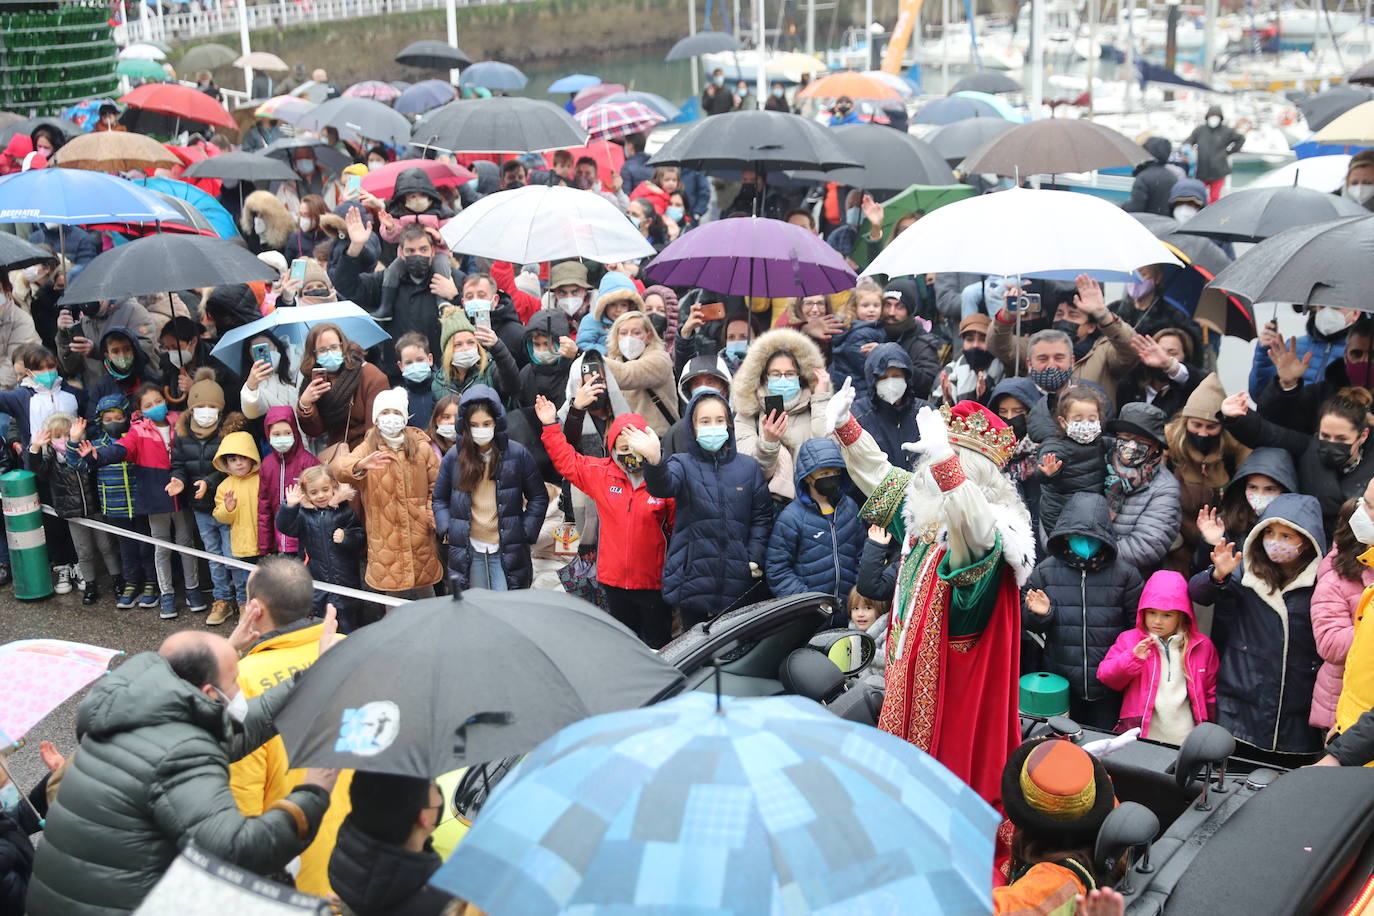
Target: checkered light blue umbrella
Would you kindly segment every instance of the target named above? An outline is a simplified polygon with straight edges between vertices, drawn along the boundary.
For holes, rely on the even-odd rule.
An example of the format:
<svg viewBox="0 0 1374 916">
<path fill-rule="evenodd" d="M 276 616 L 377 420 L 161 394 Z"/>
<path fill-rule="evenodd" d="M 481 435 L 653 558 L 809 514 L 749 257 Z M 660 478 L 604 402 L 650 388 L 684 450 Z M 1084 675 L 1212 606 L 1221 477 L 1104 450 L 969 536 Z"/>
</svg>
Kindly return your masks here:
<svg viewBox="0 0 1374 916">
<path fill-rule="evenodd" d="M 493 916 L 642 911 L 660 914 L 780 914 L 925 912 L 952 914 L 989 914 L 996 812 L 933 758 L 892 735 L 836 717 L 814 702 L 795 697 L 724 700 L 722 712 L 708 693 L 691 692 L 658 705 L 590 718 L 564 728 L 542 744 L 498 787 L 451 858 L 430 881 Z"/>
</svg>

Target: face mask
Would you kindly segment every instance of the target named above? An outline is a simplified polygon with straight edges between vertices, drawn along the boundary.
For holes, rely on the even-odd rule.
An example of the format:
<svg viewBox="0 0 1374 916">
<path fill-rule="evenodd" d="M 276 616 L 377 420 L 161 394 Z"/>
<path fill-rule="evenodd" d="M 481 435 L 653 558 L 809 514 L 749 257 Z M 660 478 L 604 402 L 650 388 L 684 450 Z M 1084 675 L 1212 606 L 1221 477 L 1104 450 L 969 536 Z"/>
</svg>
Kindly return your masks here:
<svg viewBox="0 0 1374 916">
<path fill-rule="evenodd" d="M 784 401 L 791 401 L 799 395 L 800 389 L 800 382 L 798 378 L 770 378 L 767 382 L 767 389 L 771 395 L 783 396 Z"/>
<path fill-rule="evenodd" d="M 155 406 L 142 411 L 144 418 L 148 419 L 156 423 L 162 422 L 166 419 L 168 411 L 168 405 L 164 402 Z"/>
<path fill-rule="evenodd" d="M 1313 320 L 1313 324 L 1316 331 L 1324 336 L 1333 336 L 1344 330 L 1347 326 L 1347 314 L 1344 310 L 1332 308 L 1322 308 L 1315 313 Z"/>
<path fill-rule="evenodd" d="M 615 458 L 627 472 L 638 472 L 642 469 L 643 461 L 643 457 L 630 453 L 624 454 L 616 454 Z"/>
<path fill-rule="evenodd" d="M 1348 379 L 1352 385 L 1367 388 L 1374 387 L 1374 363 L 1366 362 L 1355 362 L 1345 361 L 1345 367 Z"/>
<path fill-rule="evenodd" d="M 219 418 L 220 412 L 219 408 L 211 407 L 196 407 L 192 409 L 192 417 L 195 425 L 204 428 L 208 428 L 213 426 Z"/>
<path fill-rule="evenodd" d="M 664 209 L 666 218 L 676 223 L 681 223 L 684 215 L 684 211 L 682 207 L 674 206 L 670 206 Z"/>
<path fill-rule="evenodd" d="M 385 164 L 380 162 L 372 161 L 367 162 L 367 168 L 369 172 L 375 171 L 383 166 Z"/>
<path fill-rule="evenodd" d="M 712 76 L 712 84 L 719 86 L 723 85 L 724 81 L 724 76 Z"/>
<path fill-rule="evenodd" d="M 102 427 L 107 434 L 113 438 L 118 438 L 124 435 L 129 429 L 129 422 L 125 420 L 102 423 Z"/>
<path fill-rule="evenodd" d="M 884 378 L 876 381 L 874 386 L 876 395 L 887 403 L 894 405 L 900 400 L 907 390 L 907 383 L 905 379 L 897 378 Z"/>
<path fill-rule="evenodd" d="M 1080 330 L 1080 324 L 1067 320 L 1060 320 L 1052 323 L 1052 328 L 1066 334 L 1072 339 L 1076 340 Z"/>
<path fill-rule="evenodd" d="M 269 437 L 269 445 L 275 452 L 284 453 L 290 450 L 295 442 L 295 435 L 287 434 L 285 435 Z"/>
<path fill-rule="evenodd" d="M 315 169 L 315 162 L 311 160 L 307 159 L 296 162 L 296 168 L 300 175 L 308 176 L 314 173 Z"/>
<path fill-rule="evenodd" d="M 480 358 L 479 352 L 476 348 L 465 350 L 458 350 L 453 353 L 451 361 L 452 365 L 464 369 L 469 368 L 477 364 Z"/>
<path fill-rule="evenodd" d="M 402 368 L 401 373 L 404 379 L 413 383 L 420 383 L 424 382 L 430 378 L 432 374 L 432 368 L 429 363 L 419 362 L 408 364 Z"/>
<path fill-rule="evenodd" d="M 688 400 L 691 400 L 703 393 L 709 393 L 718 395 L 722 394 L 718 389 L 709 385 L 700 385 L 690 390 Z"/>
<path fill-rule="evenodd" d="M 1207 435 L 1191 432 L 1185 432 L 1185 440 L 1202 455 L 1211 455 L 1220 448 L 1221 433 Z"/>
<path fill-rule="evenodd" d="M 1024 439 L 1026 435 L 1026 426 L 1027 418 L 1024 414 L 1004 420 L 1014 433 L 1018 441 Z"/>
<path fill-rule="evenodd" d="M 421 196 L 417 198 L 409 198 L 405 201 L 404 205 L 406 209 L 414 213 L 422 213 L 430 208 L 431 201 L 425 197 Z"/>
<path fill-rule="evenodd" d="M 1139 281 L 1131 281 L 1126 284 L 1127 295 L 1136 300 L 1143 299 L 1154 291 L 1155 287 L 1155 280 L 1151 277 L 1147 277 Z"/>
<path fill-rule="evenodd" d="M 1362 502 L 1354 512 L 1349 521 L 1352 532 L 1359 542 L 1367 545 L 1374 544 L 1374 520 L 1371 520 Z"/>
<path fill-rule="evenodd" d="M 841 106 L 837 106 L 834 110 L 835 113 L 841 116 L 847 115 L 851 109 L 846 104 Z"/>
<path fill-rule="evenodd" d="M 380 432 L 385 436 L 394 438 L 399 435 L 406 425 L 406 418 L 394 413 L 384 413 L 376 420 L 375 424 Z"/>
<path fill-rule="evenodd" d="M 422 255 L 410 255 L 404 257 L 404 264 L 406 272 L 413 281 L 421 282 L 429 276 L 432 266 L 432 258 Z"/>
<path fill-rule="evenodd" d="M 695 437 L 699 446 L 709 453 L 717 452 L 727 441 L 730 434 L 725 426 L 698 427 Z"/>
<path fill-rule="evenodd" d="M 1270 560 L 1279 564 L 1284 564 L 1295 560 L 1301 552 L 1301 546 L 1282 541 L 1272 535 L 1268 535 L 1263 538 L 1263 547 Z"/>
<path fill-rule="evenodd" d="M 122 355 L 110 357 L 107 361 L 108 364 L 121 371 L 127 372 L 132 367 L 135 357 L 131 354 L 124 354 Z"/>
<path fill-rule="evenodd" d="M 330 351 L 321 356 L 318 356 L 316 361 L 317 365 L 329 372 L 336 372 L 342 367 L 344 360 L 343 353 L 336 351 Z"/>
<path fill-rule="evenodd" d="M 1098 552 L 1100 548 L 1100 542 L 1095 538 L 1084 535 L 1073 534 L 1067 536 L 1067 544 L 1071 552 L 1080 558 L 1086 560 L 1093 558 Z"/>
<path fill-rule="evenodd" d="M 1098 439 L 1101 434 L 1101 423 L 1097 420 L 1081 420 L 1068 422 L 1065 429 L 1067 436 L 1072 440 L 1081 444 L 1088 444 Z"/>
<path fill-rule="evenodd" d="M 1256 513 L 1262 513 L 1269 505 L 1276 498 L 1277 494 L 1270 494 L 1247 491 L 1245 495 L 1246 501 Z"/>
<path fill-rule="evenodd" d="M 59 375 L 56 370 L 46 370 L 34 374 L 34 380 L 40 388 L 49 389 L 53 388 L 58 381 Z"/>
<path fill-rule="evenodd" d="M 540 351 L 532 351 L 531 358 L 534 363 L 542 365 L 550 365 L 558 361 L 560 357 L 559 353 L 554 350 L 544 350 Z"/>
<path fill-rule="evenodd" d="M 1364 184 L 1359 185 L 1348 185 L 1344 190 L 1344 196 L 1358 203 L 1363 204 L 1367 202 L 1374 194 L 1374 185 Z"/>
<path fill-rule="evenodd" d="M 975 373 L 987 371 L 994 360 L 992 353 L 985 349 L 965 349 L 962 354 L 966 365 Z"/>
<path fill-rule="evenodd" d="M 846 210 L 846 223 L 852 226 L 857 226 L 861 220 L 862 212 L 860 207 L 851 207 Z"/>
<path fill-rule="evenodd" d="M 1179 223 L 1185 223 L 1199 212 L 1199 208 L 1190 204 L 1181 204 L 1174 207 L 1172 211 L 1173 217 Z"/>
<path fill-rule="evenodd" d="M 174 367 L 179 368 L 183 368 L 191 364 L 195 358 L 195 349 L 177 349 L 168 351 L 168 356 Z"/>
<path fill-rule="evenodd" d="M 259 236 L 265 236 L 267 229 L 267 225 L 265 219 L 256 216 L 253 221 L 253 226 L 255 234 Z"/>
<path fill-rule="evenodd" d="M 742 358 L 746 353 L 750 342 L 746 340 L 735 340 L 726 342 L 723 349 L 728 355 L 738 358 Z"/>
<path fill-rule="evenodd" d="M 479 445 L 485 445 L 493 441 L 495 433 L 495 426 L 478 428 L 469 427 L 468 431 L 469 435 L 473 442 Z"/>
<path fill-rule="evenodd" d="M 771 93 L 774 98 L 783 98 L 784 94 L 784 89 L 781 87 L 772 87 Z"/>
<path fill-rule="evenodd" d="M 27 282 L 32 283 L 38 280 L 41 268 L 37 265 L 33 265 L 24 268 L 22 273 L 24 278 Z"/>
<path fill-rule="evenodd" d="M 1067 384 L 1071 376 L 1071 370 L 1054 367 L 1045 369 L 1033 369 L 1028 372 L 1029 377 L 1038 387 L 1047 392 L 1057 392 Z"/>
<path fill-rule="evenodd" d="M 618 338 L 618 344 L 621 354 L 625 359 L 630 360 L 638 358 L 644 351 L 646 346 L 645 341 L 641 338 L 629 335 L 623 335 Z"/>
<path fill-rule="evenodd" d="M 581 309 L 584 303 L 584 298 L 580 296 L 571 296 L 567 297 L 561 297 L 556 300 L 556 305 L 568 315 L 571 316 Z"/>
<path fill-rule="evenodd" d="M 1209 116 L 1206 120 L 1207 125 L 1211 128 L 1215 129 L 1220 126 L 1222 119 L 1217 116 Z"/>
<path fill-rule="evenodd" d="M 1130 468 L 1136 468 L 1146 463 L 1153 451 L 1151 447 L 1134 440 L 1119 439 L 1115 448 L 1116 455 L 1121 465 Z"/>
<path fill-rule="evenodd" d="M 738 88 L 737 93 L 741 98 L 747 97 L 749 94 L 749 88 L 746 84 Z"/>
<path fill-rule="evenodd" d="M 474 298 L 465 301 L 463 304 L 465 310 L 469 318 L 475 318 L 478 313 L 485 311 L 489 312 L 492 307 L 492 301 L 487 299 Z"/>
<path fill-rule="evenodd" d="M 7 782 L 3 788 L 0 788 L 0 812 L 10 812 L 16 810 L 20 803 L 20 794 L 17 788 L 13 782 Z"/>
<path fill-rule="evenodd" d="M 1351 446 L 1343 443 L 1326 441 L 1317 442 L 1319 462 L 1325 467 L 1331 470 L 1340 470 L 1351 460 L 1352 454 Z"/>
<path fill-rule="evenodd" d="M 817 495 L 834 505 L 842 493 L 844 480 L 842 476 L 834 475 L 812 481 L 811 485 Z"/>
<path fill-rule="evenodd" d="M 217 688 L 213 688 L 224 704 L 226 714 L 235 722 L 242 724 L 246 719 L 248 711 L 247 696 L 241 690 L 231 701 Z"/>
<path fill-rule="evenodd" d="M 298 218 L 298 224 L 302 232 L 309 232 L 313 227 L 313 219 L 309 217 L 303 216 Z"/>
<path fill-rule="evenodd" d="M 456 425 L 452 423 L 436 425 L 436 434 L 441 437 L 447 440 L 452 441 L 456 439 Z"/>
</svg>

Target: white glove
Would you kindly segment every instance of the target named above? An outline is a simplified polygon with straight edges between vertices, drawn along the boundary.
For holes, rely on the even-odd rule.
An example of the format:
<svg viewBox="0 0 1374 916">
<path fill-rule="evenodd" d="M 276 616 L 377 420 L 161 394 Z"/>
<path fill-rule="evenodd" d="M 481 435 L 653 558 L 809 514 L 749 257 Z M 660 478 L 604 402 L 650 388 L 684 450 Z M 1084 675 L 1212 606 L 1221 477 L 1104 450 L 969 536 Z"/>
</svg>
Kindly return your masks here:
<svg viewBox="0 0 1374 916">
<path fill-rule="evenodd" d="M 838 429 L 850 420 L 852 404 L 855 396 L 851 378 L 847 376 L 842 386 L 832 394 L 826 406 L 826 421 L 831 429 Z"/>
<path fill-rule="evenodd" d="M 909 452 L 927 454 L 934 463 L 945 460 L 954 454 L 942 415 L 927 405 L 920 409 L 916 415 L 916 422 L 920 441 L 902 444 L 903 449 Z"/>
<path fill-rule="evenodd" d="M 751 576 L 754 578 L 762 578 L 763 572 L 756 562 L 750 562 L 749 565 Z"/>
</svg>

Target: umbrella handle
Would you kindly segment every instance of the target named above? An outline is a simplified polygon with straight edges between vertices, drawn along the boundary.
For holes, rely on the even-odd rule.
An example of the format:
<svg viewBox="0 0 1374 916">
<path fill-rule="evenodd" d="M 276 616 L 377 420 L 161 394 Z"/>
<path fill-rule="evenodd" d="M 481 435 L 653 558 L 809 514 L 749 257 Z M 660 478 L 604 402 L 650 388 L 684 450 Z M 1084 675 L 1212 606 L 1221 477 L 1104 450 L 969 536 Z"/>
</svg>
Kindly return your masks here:
<svg viewBox="0 0 1374 916">
<path fill-rule="evenodd" d="M 3 770 L 10 783 L 14 784 L 20 796 L 22 803 L 28 805 L 40 827 L 45 827 L 45 818 L 42 817 L 28 797 L 28 794 L 19 789 L 18 784 L 9 770 L 5 762 L 5 755 L 0 754 L 0 770 Z"/>
</svg>

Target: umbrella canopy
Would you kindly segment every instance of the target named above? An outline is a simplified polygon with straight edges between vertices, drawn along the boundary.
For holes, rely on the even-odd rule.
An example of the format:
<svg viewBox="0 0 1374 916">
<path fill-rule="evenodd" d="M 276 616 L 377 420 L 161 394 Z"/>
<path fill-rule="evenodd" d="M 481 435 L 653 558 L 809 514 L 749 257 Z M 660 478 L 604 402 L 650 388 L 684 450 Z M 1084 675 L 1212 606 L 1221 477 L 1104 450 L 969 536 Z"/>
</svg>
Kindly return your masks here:
<svg viewBox="0 0 1374 916">
<path fill-rule="evenodd" d="M 1291 227 L 1307 225 L 1346 216 L 1368 215 L 1364 207 L 1346 198 L 1305 188 L 1285 187 L 1245 188 L 1225 196 L 1204 208 L 1178 230 L 1182 233 L 1205 236 L 1222 240 L 1256 242 L 1275 235 Z"/>
<path fill-rule="evenodd" d="M 466 208 L 442 227 L 440 233 L 452 251 L 521 264 L 577 258 L 606 264 L 654 255 L 654 249 L 617 207 L 598 194 L 564 186 L 532 185 L 487 196 Z"/>
<path fill-rule="evenodd" d="M 193 72 L 199 70 L 212 70 L 230 64 L 239 55 L 235 51 L 224 45 L 216 43 L 208 43 L 193 47 L 187 50 L 180 60 L 179 65 L 183 72 Z"/>
<path fill-rule="evenodd" d="M 976 196 L 978 192 L 967 184 L 958 183 L 936 186 L 913 185 L 881 203 L 884 209 L 883 229 L 884 237 L 890 239 L 896 224 L 903 216 L 914 214 L 928 214 L 937 208 Z"/>
<path fill-rule="evenodd" d="M 599 103 L 577 112 L 574 118 L 585 129 L 592 140 L 621 138 L 633 133 L 646 132 L 667 119 L 660 112 L 640 102 L 622 102 L 618 103 Z"/>
<path fill-rule="evenodd" d="M 275 141 L 262 149 L 260 154 L 290 164 L 295 150 L 303 148 L 312 149 L 323 173 L 330 175 L 337 175 L 354 161 L 347 155 L 325 143 L 322 139 L 305 137 L 301 138 L 285 138 Z"/>
<path fill-rule="evenodd" d="M 320 658 L 274 719 L 293 765 L 364 768 L 370 771 L 431 778 L 457 767 L 527 752 L 562 727 L 596 714 L 641 706 L 678 689 L 683 676 L 608 614 L 567 594 L 549 591 L 494 592 L 474 588 L 452 598 L 429 599 L 394 608 L 380 621 L 355 632 Z M 455 662 L 453 646 L 491 647 Z"/>
<path fill-rule="evenodd" d="M 538 747 L 494 792 L 458 848 L 430 881 L 485 911 L 530 914 L 628 912 L 740 914 L 933 912 L 971 915 L 992 912 L 990 873 L 999 814 L 931 756 L 885 732 L 841 719 L 814 702 L 797 697 L 717 698 L 695 690 L 653 706 L 600 716 L 568 726 Z"/>
<path fill-rule="evenodd" d="M 371 99 L 341 97 L 327 101 L 305 114 L 297 123 L 298 128 L 318 132 L 327 127 L 334 127 L 343 139 L 356 141 L 364 138 L 401 146 L 409 144 L 411 125 L 404 115 L 382 103 Z"/>
<path fill-rule="evenodd" d="M 1319 130 L 1347 111 L 1374 98 L 1374 94 L 1370 90 L 1346 86 L 1338 86 L 1325 91 L 1313 94 L 1297 102 L 1297 106 L 1302 112 L 1311 130 Z"/>
<path fill-rule="evenodd" d="M 357 83 L 344 90 L 341 95 L 346 98 L 366 98 L 385 103 L 395 100 L 400 94 L 401 90 L 384 81 L 370 80 Z"/>
<path fill-rule="evenodd" d="M 132 79 L 155 80 L 167 80 L 168 76 L 161 63 L 154 60 L 136 58 L 119 61 L 115 69 L 116 74 L 128 77 Z"/>
<path fill-rule="evenodd" d="M 233 66 L 241 68 L 248 68 L 270 72 L 285 72 L 290 70 L 289 66 L 277 55 L 261 51 L 254 51 L 239 57 L 233 61 Z"/>
<path fill-rule="evenodd" d="M 959 92 L 974 91 L 991 94 L 1012 93 L 1024 91 L 1024 87 L 1017 81 L 1004 73 L 996 71 L 980 71 L 968 75 L 957 81 L 948 93 L 952 95 Z"/>
<path fill-rule="evenodd" d="M 826 172 L 792 171 L 788 177 L 833 182 L 882 194 L 893 194 L 913 184 L 930 185 L 949 185 L 955 183 L 955 177 L 946 163 L 931 145 L 907 133 L 871 123 L 858 123 L 831 128 L 843 148 L 862 163 L 861 167 L 838 169 Z"/>
<path fill-rule="evenodd" d="M 668 141 L 650 161 L 651 165 L 677 165 L 700 169 L 727 169 L 760 168 L 771 170 L 796 169 L 818 169 L 824 171 L 845 167 L 856 167 L 861 164 L 840 145 L 833 132 L 811 120 L 787 113 L 761 110 L 741 110 L 709 117 L 690 125 Z"/>
<path fill-rule="evenodd" d="M 564 93 L 576 93 L 588 87 L 601 84 L 601 78 L 593 75 L 577 73 L 562 77 L 552 83 L 547 90 L 547 94 Z"/>
<path fill-rule="evenodd" d="M 582 146 L 588 141 L 586 131 L 561 107 L 545 100 L 534 100 L 518 97 L 453 101 L 425 116 L 413 127 L 412 138 L 413 145 L 457 152 L 483 152 L 506 153 L 540 152 Z"/>
<path fill-rule="evenodd" d="M 517 91 L 523 89 L 529 80 L 517 67 L 498 61 L 482 61 L 471 65 L 461 72 L 460 85 L 485 88 L 490 90 L 505 91 Z"/>
<path fill-rule="evenodd" d="M 448 70 L 468 66 L 471 62 L 470 57 L 460 49 L 443 41 L 432 39 L 414 41 L 397 54 L 394 59 L 398 63 L 423 69 Z"/>
<path fill-rule="evenodd" d="M 452 101 L 457 97 L 457 90 L 445 80 L 432 79 L 419 82 L 403 90 L 394 101 L 393 108 L 400 113 L 408 115 L 426 112 Z"/>
<path fill-rule="evenodd" d="M 1070 280 L 1084 272 L 1101 281 L 1130 281 L 1138 279 L 1137 268 L 1147 265 L 1178 263 L 1174 255 L 1153 234 L 1126 212 L 1103 199 L 1074 191 L 1012 189 L 955 202 L 923 217 L 890 242 L 863 273 L 896 276 L 929 272 L 960 272 Z M 1054 227 L 1054 231 L 1027 233 L 1026 226 Z"/>
<path fill-rule="evenodd" d="M 672 121 L 680 117 L 682 113 L 680 108 L 661 96 L 650 92 L 626 90 L 614 93 L 599 99 L 603 103 L 627 102 L 633 101 L 642 103 L 657 111 L 663 115 L 666 121 Z"/>
<path fill-rule="evenodd" d="M 1343 186 L 1351 156 L 1347 154 L 1331 154 L 1298 159 L 1281 167 L 1264 173 L 1246 187 L 1299 187 L 1329 192 Z"/>
<path fill-rule="evenodd" d="M 575 94 L 573 101 L 575 111 L 580 112 L 610 96 L 626 91 L 626 87 L 622 84 L 610 83 L 598 83 L 597 85 L 584 88 Z"/>
<path fill-rule="evenodd" d="M 352 302 L 340 301 L 307 306 L 285 307 L 278 308 L 259 319 L 226 332 L 212 350 L 210 354 L 235 373 L 242 373 L 243 343 L 262 333 L 269 333 L 285 342 L 302 346 L 311 328 L 322 323 L 337 324 L 348 338 L 365 349 L 391 337 L 364 309 Z"/>
<path fill-rule="evenodd" d="M 977 117 L 946 124 L 927 137 L 928 142 L 947 163 L 954 164 L 960 162 L 991 139 L 1012 129 L 1012 123 L 1000 118 Z"/>
<path fill-rule="evenodd" d="M 94 230 L 115 232 L 130 237 L 141 237 L 160 232 L 195 234 L 212 237 L 221 237 L 205 216 L 187 201 L 153 189 L 154 191 L 168 206 L 177 211 L 179 215 L 177 219 L 164 221 L 96 224 L 89 227 Z"/>
<path fill-rule="evenodd" d="M 103 131 L 82 135 L 71 140 L 54 154 L 54 163 L 63 167 L 108 172 L 155 169 L 160 167 L 173 168 L 181 164 L 179 159 L 164 146 L 146 135 L 123 131 Z"/>
<path fill-rule="evenodd" d="M 111 659 L 124 652 L 87 644 L 50 639 L 27 639 L 0 645 L 0 746 L 10 746 L 17 742 L 39 721 L 76 693 L 105 673 Z"/>
<path fill-rule="evenodd" d="M 55 257 L 53 253 L 30 243 L 11 232 L 0 232 L 0 270 L 8 271 L 21 269 L 30 265 L 53 261 Z"/>
<path fill-rule="evenodd" d="M 0 129 L 6 128 L 14 124 L 20 123 L 25 119 L 23 115 L 17 113 L 6 111 L 0 111 Z"/>
<path fill-rule="evenodd" d="M 585 156 L 594 159 L 597 164 L 597 173 L 604 187 L 610 188 L 614 181 L 614 176 L 620 172 L 625 160 L 623 146 L 606 140 L 590 141 L 586 146 L 569 148 L 568 151 L 575 161 Z M 551 169 L 553 156 L 546 152 L 545 157 Z"/>
<path fill-rule="evenodd" d="M 1080 172 L 1117 167 L 1132 167 L 1153 158 L 1148 152 L 1118 132 L 1091 121 L 1053 118 L 1024 123 L 988 140 L 957 166 L 963 174 L 990 173 L 1007 176 Z"/>
<path fill-rule="evenodd" d="M 1346 82 L 1353 84 L 1367 85 L 1374 84 L 1374 61 L 1367 61 L 1358 68 L 1347 77 Z"/>
<path fill-rule="evenodd" d="M 406 159 L 389 163 L 371 171 L 362 178 L 361 187 L 367 192 L 384 199 L 390 198 L 394 191 L 396 180 L 401 173 L 409 169 L 417 168 L 424 172 L 436 187 L 455 187 L 465 183 L 475 177 L 474 173 L 460 165 L 425 159 Z"/>
<path fill-rule="evenodd" d="M 971 118 L 996 118 L 1005 120 L 997 107 L 981 99 L 957 96 L 937 99 L 928 103 L 920 109 L 912 120 L 913 123 L 944 125 Z"/>
<path fill-rule="evenodd" d="M 80 126 L 69 120 L 53 117 L 38 117 L 25 119 L 10 124 L 0 131 L 0 148 L 4 148 L 14 136 L 19 134 L 28 135 L 39 126 L 48 126 L 61 133 L 66 141 L 80 135 L 84 132 Z"/>
<path fill-rule="evenodd" d="M 318 104 L 306 99 L 288 95 L 280 95 L 268 99 L 259 105 L 254 111 L 254 117 L 280 120 L 294 125 L 306 114 L 315 108 Z"/>
<path fill-rule="evenodd" d="M 1374 310 L 1369 297 L 1368 266 L 1374 256 L 1374 214 L 1344 218 L 1288 229 L 1257 244 L 1216 276 L 1208 286 L 1235 294 L 1252 303 L 1273 301 L 1313 306 L 1331 306 L 1364 311 Z"/>
<path fill-rule="evenodd" d="M 67 304 L 126 298 L 188 288 L 237 284 L 252 281 L 272 281 L 278 278 L 276 271 L 240 246 L 225 240 L 197 235 L 155 234 L 99 254 L 68 287 L 61 304 Z"/>
<path fill-rule="evenodd" d="M 166 198 L 173 198 L 184 202 L 198 211 L 213 229 L 215 234 L 222 239 L 232 239 L 240 237 L 233 217 L 217 198 L 189 182 L 170 178 L 151 177 L 144 179 L 137 179 L 134 183 L 156 191 Z"/>
<path fill-rule="evenodd" d="M 1374 100 L 1357 105 L 1335 118 L 1318 131 L 1311 139 L 1320 144 L 1374 146 Z"/>
<path fill-rule="evenodd" d="M 845 97 L 855 100 L 887 101 L 901 98 L 901 94 L 887 83 L 866 74 L 854 71 L 847 71 L 822 76 L 797 93 L 797 98 L 830 99 Z"/>
<path fill-rule="evenodd" d="M 671 243 L 643 269 L 646 276 L 658 283 L 670 286 L 699 287 L 721 294 L 775 298 L 825 294 L 853 288 L 856 278 L 840 254 L 813 233 L 783 221 L 758 217 L 718 220 L 700 226 Z"/>
<path fill-rule="evenodd" d="M 136 60 L 143 60 L 160 61 L 166 58 L 165 52 L 160 48 L 154 45 L 145 43 L 135 43 L 127 46 L 118 52 L 117 59 L 121 61 Z"/>
<path fill-rule="evenodd" d="M 134 912 L 134 916 L 154 916 L 158 914 L 175 913 L 185 916 L 210 916 L 221 913 L 232 913 L 236 916 L 321 916 L 331 911 L 325 900 L 264 879 L 260 875 L 208 854 L 189 838 Z"/>
<path fill-rule="evenodd" d="M 300 181 L 300 176 L 282 160 L 257 153 L 229 152 L 190 164 L 183 173 L 183 177 L 225 179 L 244 181 Z"/>
<path fill-rule="evenodd" d="M 676 42 L 663 59 L 668 62 L 686 59 L 711 53 L 741 50 L 741 46 L 738 40 L 728 32 L 712 31 L 704 31 L 692 34 Z"/>
<path fill-rule="evenodd" d="M 173 83 L 161 83 L 139 86 L 119 100 L 129 107 L 165 115 L 187 121 L 236 129 L 237 125 L 226 109 L 212 97 L 194 88 Z"/>
<path fill-rule="evenodd" d="M 155 194 L 124 179 L 100 172 L 73 169 L 51 168 L 25 171 L 0 178 L 0 222 L 51 222 L 67 225 L 80 225 L 114 221 L 135 222 L 179 219 L 181 214 L 169 206 Z"/>
</svg>

